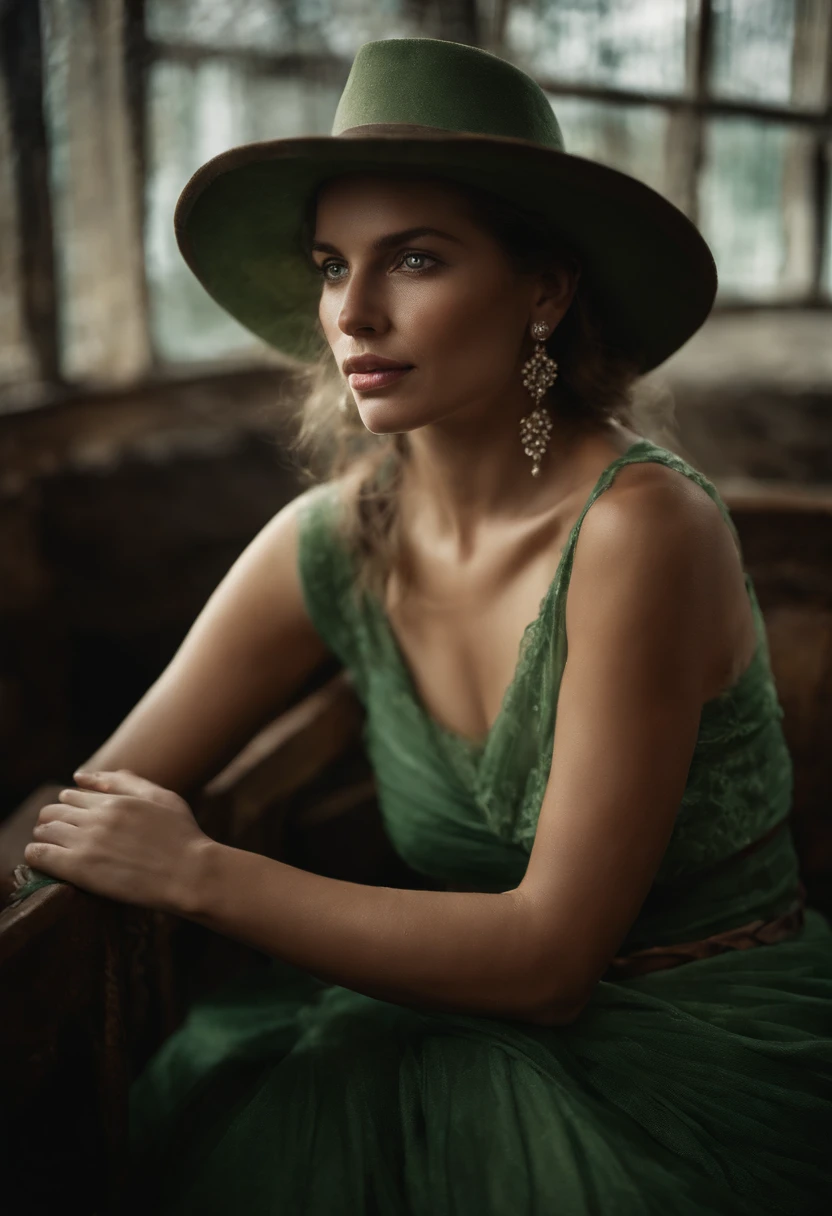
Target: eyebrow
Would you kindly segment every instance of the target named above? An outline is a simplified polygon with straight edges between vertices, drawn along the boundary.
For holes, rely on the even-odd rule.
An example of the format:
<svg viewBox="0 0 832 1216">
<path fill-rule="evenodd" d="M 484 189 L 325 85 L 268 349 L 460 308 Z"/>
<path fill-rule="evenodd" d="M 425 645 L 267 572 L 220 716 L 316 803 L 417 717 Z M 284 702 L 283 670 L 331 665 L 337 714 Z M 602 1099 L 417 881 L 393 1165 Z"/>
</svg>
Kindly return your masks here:
<svg viewBox="0 0 832 1216">
<path fill-rule="evenodd" d="M 375 240 L 370 247 L 375 251 L 382 251 L 406 241 L 425 236 L 434 236 L 460 244 L 464 243 L 459 238 L 451 234 L 433 227 L 421 226 L 386 235 Z M 338 255 L 340 252 L 337 247 L 328 243 L 314 240 L 311 247 L 313 252 L 326 252 Z"/>
</svg>

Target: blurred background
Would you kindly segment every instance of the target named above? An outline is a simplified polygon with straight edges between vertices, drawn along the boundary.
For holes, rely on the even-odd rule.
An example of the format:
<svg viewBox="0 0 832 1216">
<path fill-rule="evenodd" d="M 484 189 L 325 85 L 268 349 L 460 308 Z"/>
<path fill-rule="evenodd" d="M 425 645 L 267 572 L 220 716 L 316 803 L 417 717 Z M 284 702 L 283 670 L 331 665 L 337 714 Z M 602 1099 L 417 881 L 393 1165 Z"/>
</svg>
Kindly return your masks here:
<svg viewBox="0 0 832 1216">
<path fill-rule="evenodd" d="M 311 133 L 327 134 L 354 54 L 363 41 L 425 35 L 483 46 L 532 73 L 551 99 L 570 152 L 599 159 L 647 181 L 688 213 L 712 245 L 721 278 L 717 306 L 703 329 L 648 380 L 676 417 L 674 446 L 714 480 L 735 510 L 762 602 L 788 602 L 789 656 L 799 669 L 803 699 L 786 705 L 793 746 L 816 747 L 817 705 L 832 707 L 832 67 L 832 2 L 825 0 L 120 0 L 0 0 L 0 820 L 42 780 L 71 781 L 70 772 L 99 746 L 162 670 L 214 587 L 252 536 L 299 488 L 275 404 L 287 364 L 218 309 L 188 269 L 175 244 L 171 217 L 180 191 L 198 165 L 237 143 Z"/>
</svg>

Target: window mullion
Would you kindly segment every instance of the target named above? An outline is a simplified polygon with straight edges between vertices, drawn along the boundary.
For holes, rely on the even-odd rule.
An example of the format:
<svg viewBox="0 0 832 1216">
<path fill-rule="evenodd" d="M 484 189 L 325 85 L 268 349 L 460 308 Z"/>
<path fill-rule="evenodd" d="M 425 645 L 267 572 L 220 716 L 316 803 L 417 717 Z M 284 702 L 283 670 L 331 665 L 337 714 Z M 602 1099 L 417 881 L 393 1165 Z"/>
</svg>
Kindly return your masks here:
<svg viewBox="0 0 832 1216">
<path fill-rule="evenodd" d="M 685 94 L 694 104 L 669 111 L 666 149 L 668 190 L 671 200 L 684 211 L 693 222 L 697 224 L 699 209 L 698 190 L 699 176 L 703 158 L 704 120 L 702 105 L 707 97 L 711 45 L 712 13 L 711 0 L 688 0 Z"/>
<path fill-rule="evenodd" d="M 438 26 L 438 36 L 445 39 L 475 46 L 480 43 L 480 22 L 476 0 L 442 0 L 442 3 L 437 3 L 435 9 Z M 419 7 L 426 7 L 422 2 Z"/>
<path fill-rule="evenodd" d="M 49 65 L 45 105 L 52 149 L 51 159 L 61 323 L 61 368 L 66 379 L 78 382 L 124 383 L 144 374 L 151 359 L 144 299 L 139 175 L 128 108 L 125 68 L 125 0 L 102 0 L 94 5 L 62 3 L 58 0 L 42 0 L 45 52 Z"/>
<path fill-rule="evenodd" d="M 505 36 L 513 0 L 493 0 L 488 28 L 488 37 L 484 45 L 494 53 L 501 55 L 505 53 Z"/>
<path fill-rule="evenodd" d="M 823 271 L 826 253 L 828 210 L 832 202 L 829 195 L 830 157 L 832 126 L 832 7 L 824 0 L 796 0 L 795 29 L 792 75 L 792 103 L 824 110 L 825 124 L 813 127 L 812 146 L 807 162 L 808 181 L 792 179 L 791 190 L 803 189 L 811 201 L 810 233 L 804 235 L 805 253 L 810 259 L 811 294 L 810 303 L 823 303 Z"/>
<path fill-rule="evenodd" d="M 0 380 L 8 383 L 54 382 L 59 379 L 58 327 L 53 250 L 52 215 L 48 175 L 48 143 L 42 105 L 43 72 L 39 5 L 18 3 L 0 9 L 0 123 L 5 177 L 0 192 L 3 249 L 0 255 L 0 291 L 6 303 L 0 335 Z"/>
<path fill-rule="evenodd" d="M 142 321 L 148 347 L 148 356 L 155 366 L 158 362 L 157 352 L 152 347 L 150 316 L 150 296 L 146 270 L 145 243 L 146 215 L 145 192 L 149 161 L 147 112 L 148 78 L 151 57 L 146 31 L 146 0 L 124 0 L 124 35 L 125 91 L 129 139 L 135 171 L 132 176 L 131 185 L 134 196 L 134 214 L 139 218 L 134 230 L 140 247 L 142 272 L 136 289 L 141 303 Z"/>
</svg>

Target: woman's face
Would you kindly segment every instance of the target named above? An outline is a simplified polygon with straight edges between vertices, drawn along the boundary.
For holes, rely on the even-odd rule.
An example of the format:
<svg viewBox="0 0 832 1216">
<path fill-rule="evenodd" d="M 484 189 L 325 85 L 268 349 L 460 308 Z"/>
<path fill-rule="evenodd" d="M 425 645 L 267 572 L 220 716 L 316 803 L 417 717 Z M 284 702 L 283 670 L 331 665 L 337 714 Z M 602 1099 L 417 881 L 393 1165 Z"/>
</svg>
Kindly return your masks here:
<svg viewBox="0 0 832 1216">
<path fill-rule="evenodd" d="M 319 318 L 339 369 L 348 380 L 365 427 L 374 434 L 405 432 L 463 411 L 473 419 L 510 394 L 526 409 L 533 404 L 522 384 L 519 367 L 534 347 L 528 330 L 532 319 L 546 319 L 553 329 L 567 308 L 574 290 L 574 276 L 565 270 L 544 276 L 519 275 L 493 237 L 473 221 L 465 197 L 450 185 L 426 179 L 404 180 L 358 175 L 328 182 L 319 194 L 312 255 L 322 277 Z M 347 360 L 366 354 L 406 365 L 409 370 L 384 377 L 348 373 Z"/>
</svg>

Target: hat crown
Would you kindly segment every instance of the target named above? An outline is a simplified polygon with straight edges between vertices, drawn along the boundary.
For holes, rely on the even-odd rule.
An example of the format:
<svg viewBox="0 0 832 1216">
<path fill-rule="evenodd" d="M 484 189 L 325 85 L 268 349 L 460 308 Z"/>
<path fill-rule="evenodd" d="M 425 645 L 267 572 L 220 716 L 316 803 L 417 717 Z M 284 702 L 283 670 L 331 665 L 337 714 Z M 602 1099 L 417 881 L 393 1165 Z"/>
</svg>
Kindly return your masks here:
<svg viewBox="0 0 832 1216">
<path fill-rule="evenodd" d="M 559 151 L 565 151 L 561 130 L 547 97 L 536 81 L 513 65 L 487 51 L 464 44 L 428 38 L 403 38 L 372 41 L 362 45 L 356 55 L 334 117 L 331 133 L 335 137 L 352 128 L 375 124 L 405 124 L 528 140 Z"/>
</svg>

